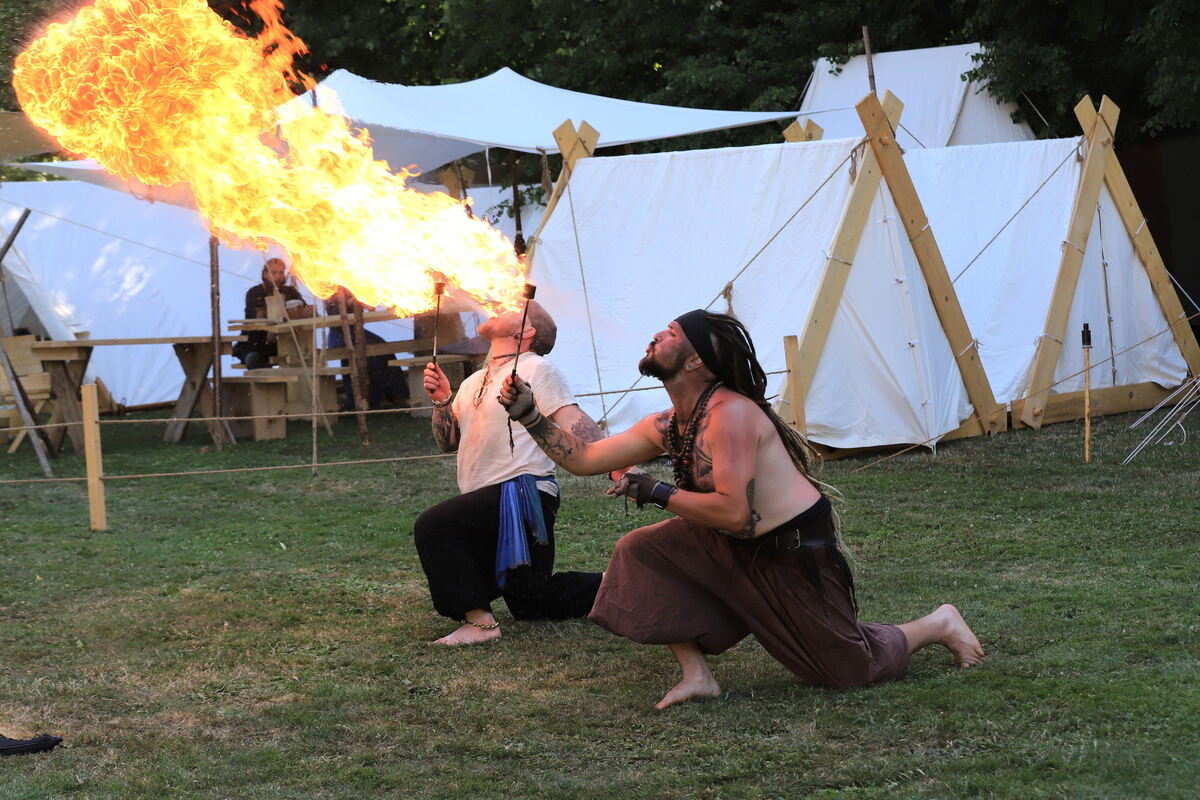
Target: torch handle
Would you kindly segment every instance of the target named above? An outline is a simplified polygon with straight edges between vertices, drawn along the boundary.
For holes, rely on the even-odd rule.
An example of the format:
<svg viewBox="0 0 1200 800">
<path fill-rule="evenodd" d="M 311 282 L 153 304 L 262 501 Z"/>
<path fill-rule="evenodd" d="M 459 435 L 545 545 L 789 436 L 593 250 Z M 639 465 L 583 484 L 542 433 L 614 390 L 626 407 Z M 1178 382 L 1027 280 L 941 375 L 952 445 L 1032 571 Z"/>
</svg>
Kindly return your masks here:
<svg viewBox="0 0 1200 800">
<path fill-rule="evenodd" d="M 433 334 L 432 353 L 431 363 L 437 365 L 438 345 L 438 334 L 440 326 L 440 305 L 441 295 L 440 292 L 437 296 L 435 307 L 435 325 Z"/>
</svg>

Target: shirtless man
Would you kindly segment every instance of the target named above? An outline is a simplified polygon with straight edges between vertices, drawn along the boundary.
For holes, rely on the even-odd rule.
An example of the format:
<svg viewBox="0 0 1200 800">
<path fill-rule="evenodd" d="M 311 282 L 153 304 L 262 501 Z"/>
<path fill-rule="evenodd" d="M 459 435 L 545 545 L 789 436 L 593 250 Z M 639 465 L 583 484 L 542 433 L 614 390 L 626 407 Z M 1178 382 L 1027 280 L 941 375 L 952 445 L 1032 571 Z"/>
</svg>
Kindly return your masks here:
<svg viewBox="0 0 1200 800">
<path fill-rule="evenodd" d="M 556 463 L 575 474 L 600 474 L 667 453 L 673 458 L 676 486 L 660 482 L 643 472 L 629 472 L 609 492 L 672 511 L 677 517 L 633 531 L 618 541 L 589 618 L 607 629 L 641 643 L 668 645 L 682 668 L 682 680 L 655 706 L 660 709 L 694 697 L 717 696 L 722 692 L 706 660 L 752 633 L 772 655 L 808 684 L 847 688 L 897 678 L 906 673 L 910 654 L 934 643 L 947 647 L 962 668 L 981 663 L 985 653 L 954 605 L 944 605 L 925 617 L 900 625 L 859 622 L 851 573 L 840 551 L 830 502 L 813 478 L 808 443 L 773 412 L 765 398 L 766 380 L 747 330 L 733 317 L 696 310 L 683 315 L 653 337 L 639 366 L 641 373 L 664 381 L 673 409 L 645 418 L 621 435 L 589 442 L 571 434 L 537 411 L 530 388 L 519 379 L 505 381 L 499 401 Z"/>
</svg>

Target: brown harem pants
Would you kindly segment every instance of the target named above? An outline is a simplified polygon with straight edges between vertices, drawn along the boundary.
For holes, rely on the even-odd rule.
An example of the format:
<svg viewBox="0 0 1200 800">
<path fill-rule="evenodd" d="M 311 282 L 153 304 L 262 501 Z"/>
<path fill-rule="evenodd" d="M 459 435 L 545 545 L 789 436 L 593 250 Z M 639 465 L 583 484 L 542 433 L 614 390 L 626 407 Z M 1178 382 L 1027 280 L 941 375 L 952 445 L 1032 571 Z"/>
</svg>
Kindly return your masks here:
<svg viewBox="0 0 1200 800">
<path fill-rule="evenodd" d="M 908 650 L 905 636 L 896 625 L 858 622 L 847 574 L 838 569 L 825 543 L 832 540 L 832 523 L 827 499 L 823 498 L 792 522 L 801 522 L 799 533 L 771 534 L 750 541 L 737 540 L 677 518 L 632 531 L 618 541 L 589 618 L 607 630 L 644 644 L 696 643 L 704 653 L 722 653 L 751 633 L 766 650 L 807 684 L 845 688 L 898 678 L 908 670 Z M 820 581 L 813 582 L 805 568 L 805 559 L 820 572 Z"/>
</svg>

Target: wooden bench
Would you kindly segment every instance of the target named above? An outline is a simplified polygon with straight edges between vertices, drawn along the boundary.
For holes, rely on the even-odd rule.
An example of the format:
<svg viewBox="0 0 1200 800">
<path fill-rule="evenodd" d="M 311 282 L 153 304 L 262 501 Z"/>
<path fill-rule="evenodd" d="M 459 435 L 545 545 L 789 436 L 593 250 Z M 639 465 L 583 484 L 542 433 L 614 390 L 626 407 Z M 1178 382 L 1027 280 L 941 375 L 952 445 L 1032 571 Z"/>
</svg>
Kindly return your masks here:
<svg viewBox="0 0 1200 800">
<path fill-rule="evenodd" d="M 271 417 L 266 419 L 233 420 L 229 423 L 236 437 L 251 436 L 255 441 L 286 438 L 287 420 L 282 417 L 286 406 L 286 385 L 300 379 L 293 375 L 267 374 L 248 374 L 246 376 L 222 377 L 222 399 L 225 416 Z M 271 370 L 250 370 L 254 373 L 275 372 Z"/>
<path fill-rule="evenodd" d="M 388 366 L 405 367 L 411 406 L 428 405 L 423 385 L 423 376 L 424 366 L 432 361 L 432 355 L 420 355 L 411 357 L 388 360 Z M 471 370 L 474 357 L 460 354 L 441 353 L 437 356 L 438 364 L 442 365 L 452 390 L 456 390 Z M 422 412 L 414 412 L 427 417 L 433 413 L 429 410 Z"/>
<path fill-rule="evenodd" d="M 34 354 L 31 346 L 37 339 L 32 335 L 5 337 L 2 342 L 17 377 L 31 404 L 31 411 L 36 419 L 49 406 L 53 394 L 50 374 L 44 370 L 40 359 Z M 4 372 L 0 370 L 0 422 L 5 428 L 22 427 L 24 423 L 15 403 L 12 389 Z M 5 433 L 5 440 L 16 437 L 8 452 L 13 453 L 19 446 L 29 431 Z"/>
</svg>

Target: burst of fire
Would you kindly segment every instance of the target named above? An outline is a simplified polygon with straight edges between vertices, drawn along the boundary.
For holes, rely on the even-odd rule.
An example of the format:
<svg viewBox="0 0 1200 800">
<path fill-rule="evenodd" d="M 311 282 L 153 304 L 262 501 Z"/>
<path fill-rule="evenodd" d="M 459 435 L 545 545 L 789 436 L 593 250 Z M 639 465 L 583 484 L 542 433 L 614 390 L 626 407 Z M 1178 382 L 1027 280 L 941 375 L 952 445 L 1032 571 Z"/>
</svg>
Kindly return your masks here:
<svg viewBox="0 0 1200 800">
<path fill-rule="evenodd" d="M 481 220 L 469 218 L 456 200 L 443 193 L 423 193 L 405 188 L 411 172 L 390 173 L 386 162 L 375 160 L 365 131 L 352 131 L 345 119 L 316 108 L 280 121 L 275 109 L 292 96 L 288 81 L 311 87 L 311 78 L 292 72 L 293 55 L 306 49 L 280 22 L 280 0 L 252 0 L 251 7 L 265 22 L 258 39 L 247 38 L 209 9 L 205 0 L 96 0 L 67 22 L 53 24 L 16 59 L 13 83 L 25 113 L 69 151 L 94 158 L 113 174 L 150 185 L 189 184 L 201 214 L 219 237 L 230 246 L 281 247 L 290 255 L 295 274 L 317 295 L 328 296 L 340 284 L 369 305 L 388 305 L 405 315 L 433 308 L 432 275 L 438 271 L 491 312 L 519 307 L 524 280 L 522 267 L 505 238 Z"/>
</svg>

